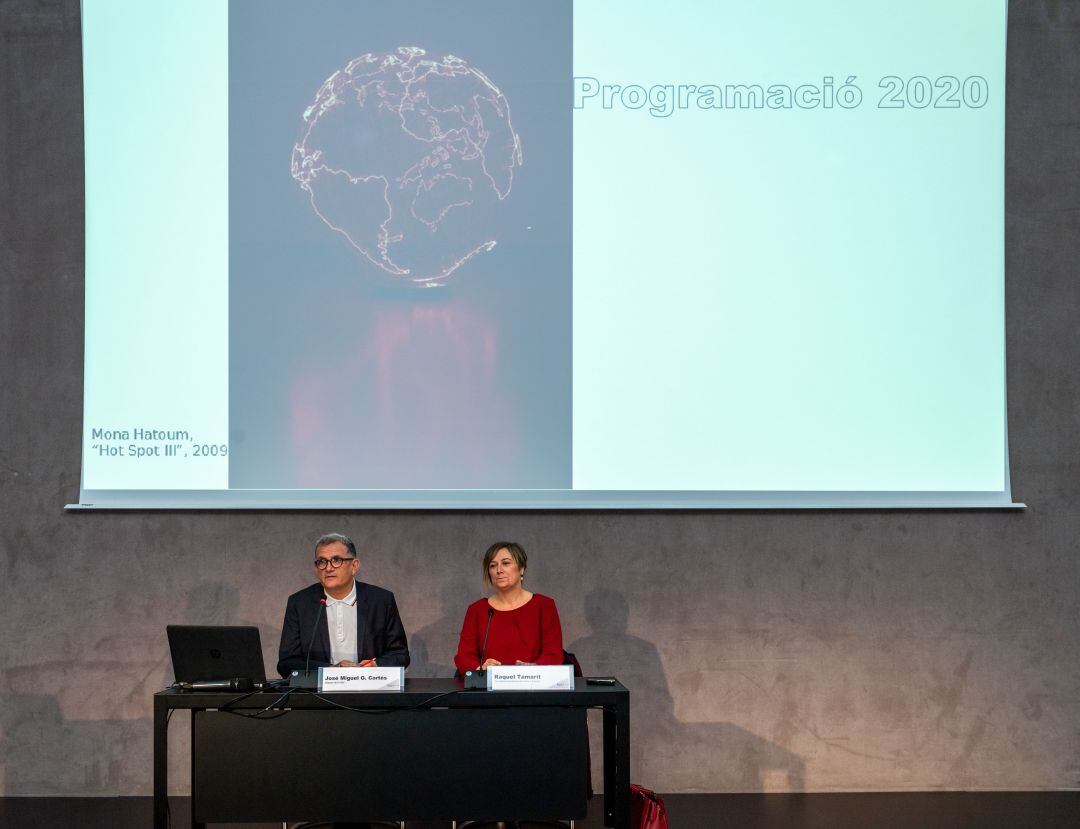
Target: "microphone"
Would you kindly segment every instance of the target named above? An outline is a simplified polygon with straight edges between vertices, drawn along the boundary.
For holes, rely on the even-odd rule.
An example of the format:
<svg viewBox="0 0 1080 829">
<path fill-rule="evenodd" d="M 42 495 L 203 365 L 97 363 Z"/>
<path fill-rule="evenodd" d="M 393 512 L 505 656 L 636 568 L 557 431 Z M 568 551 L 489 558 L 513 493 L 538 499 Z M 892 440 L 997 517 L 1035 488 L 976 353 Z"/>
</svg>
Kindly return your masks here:
<svg viewBox="0 0 1080 829">
<path fill-rule="evenodd" d="M 305 677 L 309 675 L 309 671 L 311 651 L 313 647 L 314 639 L 317 634 L 318 628 L 327 605 L 326 597 L 320 597 L 320 606 L 315 625 L 314 625 L 311 637 L 308 644 L 304 672 Z"/>
<path fill-rule="evenodd" d="M 484 659 L 492 620 L 495 612 L 494 608 L 489 607 L 488 610 L 487 620 L 480 656 L 480 669 L 483 670 Z"/>
<path fill-rule="evenodd" d="M 471 690 L 482 691 L 487 689 L 486 676 L 486 671 L 483 667 L 490 630 L 492 620 L 495 612 L 494 608 L 488 607 L 487 620 L 480 655 L 480 667 L 476 670 L 466 671 L 464 675 L 464 686 L 465 690 Z"/>
<path fill-rule="evenodd" d="M 228 691 L 245 692 L 253 690 L 253 682 L 249 679 L 240 677 L 224 680 L 212 680 L 175 683 L 180 690 L 185 691 Z M 261 686 L 262 682 L 254 684 Z"/>
</svg>

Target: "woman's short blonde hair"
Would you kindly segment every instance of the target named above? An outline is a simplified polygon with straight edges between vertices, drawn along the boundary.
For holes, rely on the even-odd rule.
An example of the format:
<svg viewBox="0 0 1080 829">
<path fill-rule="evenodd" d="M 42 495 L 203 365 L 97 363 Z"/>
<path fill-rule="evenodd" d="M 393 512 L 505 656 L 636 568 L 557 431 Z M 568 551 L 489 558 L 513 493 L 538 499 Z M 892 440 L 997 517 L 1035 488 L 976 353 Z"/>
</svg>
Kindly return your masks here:
<svg viewBox="0 0 1080 829">
<path fill-rule="evenodd" d="M 490 546 L 484 554 L 482 566 L 484 584 L 494 586 L 489 571 L 489 565 L 497 553 L 502 549 L 506 549 L 524 574 L 527 564 L 527 554 L 521 545 L 515 542 L 499 541 Z"/>
</svg>

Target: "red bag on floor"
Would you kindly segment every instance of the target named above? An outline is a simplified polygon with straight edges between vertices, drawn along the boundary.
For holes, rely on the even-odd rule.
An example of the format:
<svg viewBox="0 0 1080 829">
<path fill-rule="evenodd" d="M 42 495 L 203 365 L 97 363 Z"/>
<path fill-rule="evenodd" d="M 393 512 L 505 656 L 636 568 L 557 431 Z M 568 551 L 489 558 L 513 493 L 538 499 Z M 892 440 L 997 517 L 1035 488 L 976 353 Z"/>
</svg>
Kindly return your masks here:
<svg viewBox="0 0 1080 829">
<path fill-rule="evenodd" d="M 631 823 L 632 829 L 670 829 L 663 800 L 660 796 L 649 790 L 632 783 L 630 787 L 631 811 Z"/>
</svg>

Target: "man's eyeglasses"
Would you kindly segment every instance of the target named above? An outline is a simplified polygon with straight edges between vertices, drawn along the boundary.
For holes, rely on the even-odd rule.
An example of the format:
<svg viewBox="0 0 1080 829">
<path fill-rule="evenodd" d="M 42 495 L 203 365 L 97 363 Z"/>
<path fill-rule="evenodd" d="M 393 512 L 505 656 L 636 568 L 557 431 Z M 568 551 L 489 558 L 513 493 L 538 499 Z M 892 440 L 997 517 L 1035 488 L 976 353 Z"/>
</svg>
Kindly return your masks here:
<svg viewBox="0 0 1080 829">
<path fill-rule="evenodd" d="M 328 566 L 335 570 L 346 562 L 356 560 L 355 557 L 344 558 L 337 556 L 329 558 L 316 558 L 313 562 L 315 567 L 320 570 L 325 570 Z"/>
</svg>

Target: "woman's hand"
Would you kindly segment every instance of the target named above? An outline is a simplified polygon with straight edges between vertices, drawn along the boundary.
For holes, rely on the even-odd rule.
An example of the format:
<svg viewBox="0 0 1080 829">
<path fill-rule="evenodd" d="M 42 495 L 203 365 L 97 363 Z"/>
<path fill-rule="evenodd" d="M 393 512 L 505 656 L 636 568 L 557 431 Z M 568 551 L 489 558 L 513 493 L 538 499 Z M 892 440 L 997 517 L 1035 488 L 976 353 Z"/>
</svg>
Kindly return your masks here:
<svg viewBox="0 0 1080 829">
<path fill-rule="evenodd" d="M 485 660 L 478 670 L 485 670 L 489 667 L 494 666 L 501 666 L 502 663 L 492 658 L 488 658 L 490 659 Z"/>
</svg>

